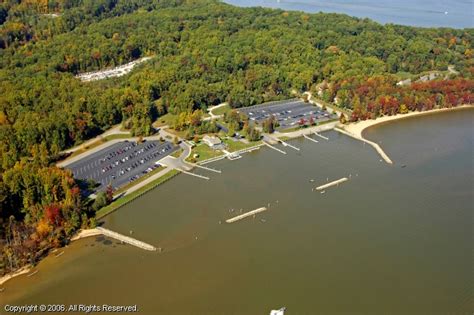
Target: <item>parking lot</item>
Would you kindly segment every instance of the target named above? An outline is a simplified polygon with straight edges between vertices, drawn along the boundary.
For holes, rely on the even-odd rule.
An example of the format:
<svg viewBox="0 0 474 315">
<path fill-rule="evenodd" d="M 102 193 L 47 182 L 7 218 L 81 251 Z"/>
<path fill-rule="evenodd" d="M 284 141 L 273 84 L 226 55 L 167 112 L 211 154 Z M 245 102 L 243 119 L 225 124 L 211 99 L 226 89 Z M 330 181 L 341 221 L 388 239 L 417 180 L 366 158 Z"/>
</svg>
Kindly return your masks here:
<svg viewBox="0 0 474 315">
<path fill-rule="evenodd" d="M 98 184 L 97 191 L 104 190 L 109 183 L 115 189 L 133 181 L 153 170 L 157 167 L 156 162 L 161 159 L 177 150 L 179 147 L 175 146 L 169 142 L 151 141 L 147 141 L 140 143 L 129 141 L 124 141 L 112 145 L 67 166 L 73 173 L 75 178 L 87 180 L 88 179 L 94 180 Z"/>
<path fill-rule="evenodd" d="M 337 118 L 337 116 L 324 111 L 320 108 L 313 105 L 297 99 L 288 100 L 257 105 L 251 107 L 241 108 L 237 110 L 247 115 L 252 122 L 260 124 L 273 115 L 280 125 L 277 129 L 281 130 L 298 126 L 299 122 L 303 119 L 308 123 L 312 116 L 316 123 L 318 123 L 332 119 Z"/>
</svg>

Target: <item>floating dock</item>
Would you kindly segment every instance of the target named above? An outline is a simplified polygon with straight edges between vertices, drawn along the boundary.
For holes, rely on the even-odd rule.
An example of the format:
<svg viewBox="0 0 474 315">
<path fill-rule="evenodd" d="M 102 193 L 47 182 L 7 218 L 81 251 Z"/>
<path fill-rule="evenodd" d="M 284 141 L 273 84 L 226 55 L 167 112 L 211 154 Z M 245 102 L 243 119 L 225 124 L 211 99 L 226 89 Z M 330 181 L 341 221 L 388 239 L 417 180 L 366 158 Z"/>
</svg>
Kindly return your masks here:
<svg viewBox="0 0 474 315">
<path fill-rule="evenodd" d="M 230 219 L 226 220 L 226 223 L 232 223 L 240 220 L 245 218 L 256 214 L 267 210 L 267 208 L 266 207 L 262 207 L 255 210 L 250 211 L 246 213 L 239 215 Z"/>
<path fill-rule="evenodd" d="M 338 180 L 322 185 L 317 187 L 316 190 L 320 191 L 333 186 L 339 185 L 339 184 L 344 182 L 348 180 L 347 176 Z"/>
<path fill-rule="evenodd" d="M 197 174 L 183 170 L 178 168 L 179 171 L 183 173 L 188 175 L 197 177 L 203 179 L 208 180 L 211 178 Z"/>
<path fill-rule="evenodd" d="M 306 138 L 306 139 L 316 143 L 320 143 L 318 141 L 310 137 L 305 134 L 303 134 L 303 137 Z"/>
<path fill-rule="evenodd" d="M 282 140 L 278 140 L 285 146 L 287 146 L 297 151 L 300 151 L 300 149 Z"/>
<path fill-rule="evenodd" d="M 263 141 L 264 144 L 269 147 L 283 154 L 287 154 L 286 152 L 275 147 L 271 145 L 265 141 Z"/>
<path fill-rule="evenodd" d="M 155 251 L 156 249 L 154 246 L 127 236 L 118 233 L 101 227 L 96 227 L 97 230 L 101 232 L 102 235 L 110 237 L 123 242 L 148 251 Z"/>
<path fill-rule="evenodd" d="M 315 135 L 327 141 L 330 139 L 326 137 L 319 134 L 320 133 L 314 132 Z"/>
<path fill-rule="evenodd" d="M 223 172 L 220 170 L 215 169 L 207 167 L 197 164 L 191 163 L 187 163 L 190 164 L 194 167 L 195 167 L 209 171 L 221 174 Z"/>
</svg>

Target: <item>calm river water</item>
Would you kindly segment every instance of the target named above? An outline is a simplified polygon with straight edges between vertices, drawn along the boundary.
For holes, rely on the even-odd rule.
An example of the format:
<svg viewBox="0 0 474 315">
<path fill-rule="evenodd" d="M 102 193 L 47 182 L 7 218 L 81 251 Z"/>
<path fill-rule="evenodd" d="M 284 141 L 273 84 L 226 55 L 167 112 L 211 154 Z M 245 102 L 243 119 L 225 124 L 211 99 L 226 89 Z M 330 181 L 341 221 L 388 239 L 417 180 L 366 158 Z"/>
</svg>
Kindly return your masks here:
<svg viewBox="0 0 474 315">
<path fill-rule="evenodd" d="M 127 234 L 132 230 L 134 237 L 164 248 L 163 253 L 145 251 L 97 237 L 72 243 L 59 258 L 50 257 L 40 263 L 37 274 L 29 278 L 22 276 L 4 284 L 5 291 L 0 294 L 2 304 L 137 304 L 141 314 L 268 314 L 272 308 L 287 306 L 287 314 L 472 314 L 474 302 L 473 247 L 474 109 L 408 119 L 368 129 L 367 136 L 380 143 L 395 163 L 394 167 L 384 164 L 372 148 L 335 132 L 324 133 L 331 140 L 315 143 L 301 139 L 291 142 L 302 149 L 300 153 L 286 147 L 287 156 L 266 148 L 246 155 L 241 160 L 216 162 L 211 166 L 223 170 L 222 174 L 209 173 L 210 182 L 182 174 L 106 218 L 105 227 Z M 231 216 L 229 209 L 248 211 L 269 204 L 269 211 L 252 218 L 232 224 L 218 223 Z M 351 180 L 322 194 L 311 190 L 318 184 L 351 175 Z"/>
</svg>

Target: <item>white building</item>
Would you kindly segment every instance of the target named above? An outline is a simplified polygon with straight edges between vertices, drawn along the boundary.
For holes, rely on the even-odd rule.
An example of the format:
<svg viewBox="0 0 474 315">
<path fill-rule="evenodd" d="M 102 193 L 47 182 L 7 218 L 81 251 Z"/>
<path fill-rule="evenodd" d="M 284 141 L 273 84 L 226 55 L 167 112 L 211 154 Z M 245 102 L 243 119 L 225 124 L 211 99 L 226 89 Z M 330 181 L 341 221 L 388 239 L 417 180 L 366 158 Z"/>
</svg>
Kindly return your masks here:
<svg viewBox="0 0 474 315">
<path fill-rule="evenodd" d="M 203 138 L 203 142 L 209 146 L 211 148 L 216 149 L 220 149 L 222 146 L 222 142 L 219 138 L 215 136 L 211 136 L 205 135 Z"/>
</svg>

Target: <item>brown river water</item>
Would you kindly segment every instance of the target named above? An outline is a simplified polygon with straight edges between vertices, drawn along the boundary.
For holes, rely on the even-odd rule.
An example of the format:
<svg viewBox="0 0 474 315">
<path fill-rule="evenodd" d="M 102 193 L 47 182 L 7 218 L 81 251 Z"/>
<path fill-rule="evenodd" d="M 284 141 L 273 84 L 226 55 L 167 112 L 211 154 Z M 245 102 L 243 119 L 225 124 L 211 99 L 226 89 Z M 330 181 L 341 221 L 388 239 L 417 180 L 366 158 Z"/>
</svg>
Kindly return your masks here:
<svg viewBox="0 0 474 315">
<path fill-rule="evenodd" d="M 5 314 L 4 305 L 49 304 L 137 305 L 140 314 L 269 314 L 270 310 L 286 306 L 288 315 L 299 314 L 471 314 L 474 309 L 474 235 L 473 231 L 474 185 L 474 109 L 411 118 L 372 127 L 365 132 L 366 137 L 379 143 L 395 163 L 393 167 L 383 162 L 372 147 L 332 131 L 324 133 L 329 139 L 314 143 L 303 138 L 291 141 L 301 152 L 282 147 L 287 156 L 265 147 L 236 161 L 219 161 L 209 166 L 222 170 L 222 174 L 196 171 L 212 178 L 208 181 L 181 174 L 105 218 L 104 227 L 129 235 L 163 249 L 163 253 L 149 252 L 100 237 L 81 240 L 69 245 L 61 256 L 45 258 L 37 267 L 38 273 L 31 277 L 21 276 L 6 283 L 0 296 L 1 314 Z M 268 211 L 232 224 L 219 223 L 239 212 L 252 210 L 269 204 Z M 350 180 L 321 194 L 312 188 L 345 176 Z"/>
</svg>

